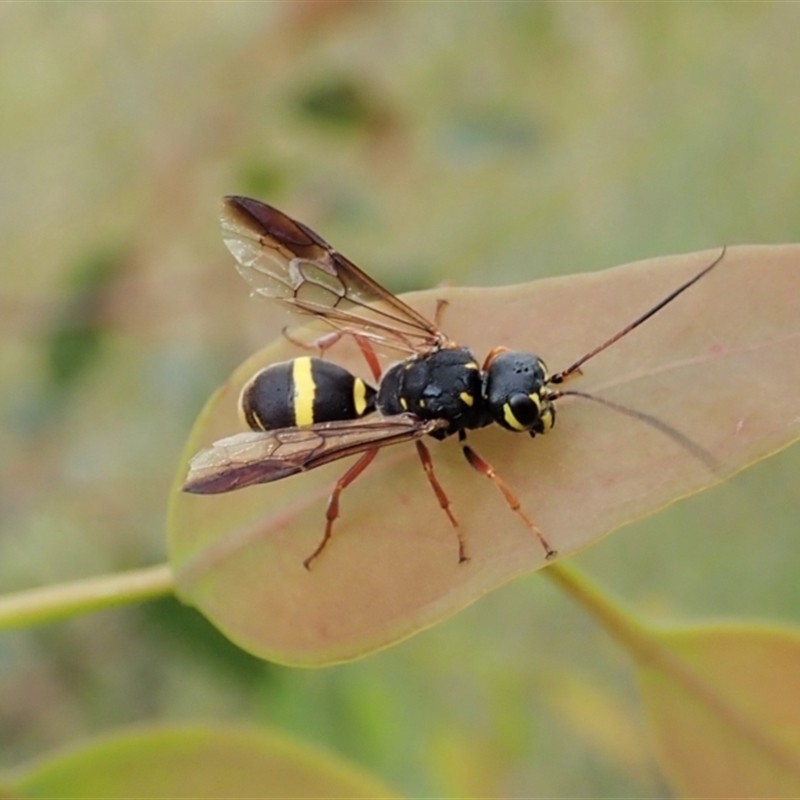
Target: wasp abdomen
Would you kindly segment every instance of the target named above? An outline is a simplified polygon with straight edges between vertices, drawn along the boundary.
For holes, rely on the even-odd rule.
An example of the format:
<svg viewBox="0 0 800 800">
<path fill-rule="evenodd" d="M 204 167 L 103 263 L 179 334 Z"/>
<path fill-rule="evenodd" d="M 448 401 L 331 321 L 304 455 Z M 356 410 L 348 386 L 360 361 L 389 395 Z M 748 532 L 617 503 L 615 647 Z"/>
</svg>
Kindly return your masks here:
<svg viewBox="0 0 800 800">
<path fill-rule="evenodd" d="M 269 430 L 292 427 L 303 427 L 316 423 L 356 419 L 375 409 L 375 390 L 343 368 L 318 358 L 300 357 L 290 361 L 273 364 L 259 371 L 242 389 L 239 404 L 240 414 L 245 424 L 254 430 Z"/>
</svg>

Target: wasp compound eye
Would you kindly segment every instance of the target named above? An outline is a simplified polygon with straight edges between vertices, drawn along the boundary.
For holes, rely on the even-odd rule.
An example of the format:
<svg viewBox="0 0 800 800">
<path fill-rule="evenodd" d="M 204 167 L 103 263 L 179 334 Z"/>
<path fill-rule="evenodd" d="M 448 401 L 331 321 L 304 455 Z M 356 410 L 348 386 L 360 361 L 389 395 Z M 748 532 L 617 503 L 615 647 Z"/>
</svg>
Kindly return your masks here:
<svg viewBox="0 0 800 800">
<path fill-rule="evenodd" d="M 538 422 L 540 414 L 540 402 L 537 395 L 530 396 L 519 393 L 509 397 L 508 406 L 515 423 L 526 429 L 531 427 Z"/>
</svg>

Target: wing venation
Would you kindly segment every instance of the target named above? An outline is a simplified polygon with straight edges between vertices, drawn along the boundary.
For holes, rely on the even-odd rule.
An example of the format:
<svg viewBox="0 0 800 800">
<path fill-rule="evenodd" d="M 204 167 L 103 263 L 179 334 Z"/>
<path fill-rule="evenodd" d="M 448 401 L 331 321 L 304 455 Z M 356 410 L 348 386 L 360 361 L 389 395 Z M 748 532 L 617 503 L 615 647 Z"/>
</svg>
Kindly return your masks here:
<svg viewBox="0 0 800 800">
<path fill-rule="evenodd" d="M 372 449 L 414 440 L 448 426 L 445 420 L 422 420 L 409 413 L 386 417 L 376 413 L 360 419 L 321 423 L 301 428 L 287 428 L 270 431 L 244 432 L 219 440 L 192 458 L 182 491 L 198 494 L 216 494 L 274 481 L 327 464 L 342 458 Z"/>
<path fill-rule="evenodd" d="M 388 348 L 408 353 L 422 353 L 449 342 L 431 322 L 390 293 L 329 245 L 317 233 L 270 206 L 249 198 L 225 197 L 221 218 L 224 241 L 237 262 L 237 268 L 257 294 L 279 302 L 296 312 L 322 319 L 335 330 L 359 334 Z"/>
</svg>

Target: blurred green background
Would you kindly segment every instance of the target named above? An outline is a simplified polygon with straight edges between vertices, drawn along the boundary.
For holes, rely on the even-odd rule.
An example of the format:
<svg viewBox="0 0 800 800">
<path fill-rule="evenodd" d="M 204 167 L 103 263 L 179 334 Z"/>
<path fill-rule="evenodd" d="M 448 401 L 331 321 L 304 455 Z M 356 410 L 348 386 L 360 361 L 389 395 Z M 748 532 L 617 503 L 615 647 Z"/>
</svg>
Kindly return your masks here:
<svg viewBox="0 0 800 800">
<path fill-rule="evenodd" d="M 449 282 L 467 285 L 505 284 L 719 245 L 800 241 L 800 52 L 800 6 L 795 4 L 427 3 L 234 3 L 6 4 L 0 11 L 0 260 L 0 592 L 163 562 L 165 502 L 185 436 L 206 397 L 239 361 L 277 333 L 286 320 L 249 296 L 221 242 L 216 219 L 220 194 L 258 195 L 307 223 L 395 292 Z M 626 655 L 538 573 L 505 587 L 444 624 L 363 662 L 320 671 L 293 670 L 260 662 L 234 649 L 195 613 L 169 600 L 5 635 L 0 640 L 0 769 L 85 736 L 135 722 L 239 720 L 274 724 L 353 760 L 410 795 L 662 796 L 666 790 L 653 763 Z M 753 468 L 733 481 L 623 530 L 576 558 L 594 577 L 658 620 L 756 616 L 794 623 L 800 616 L 798 451 L 796 447 Z"/>
</svg>

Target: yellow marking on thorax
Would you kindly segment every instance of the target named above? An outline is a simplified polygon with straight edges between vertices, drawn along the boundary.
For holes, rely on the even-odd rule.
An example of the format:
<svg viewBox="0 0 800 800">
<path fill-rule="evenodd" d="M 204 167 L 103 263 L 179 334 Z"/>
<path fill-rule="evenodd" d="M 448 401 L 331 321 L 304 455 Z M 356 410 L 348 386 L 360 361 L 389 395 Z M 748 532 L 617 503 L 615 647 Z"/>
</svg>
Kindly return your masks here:
<svg viewBox="0 0 800 800">
<path fill-rule="evenodd" d="M 520 424 L 513 413 L 509 403 L 505 403 L 503 407 L 504 419 L 509 426 L 515 430 L 520 431 L 525 431 L 526 427 Z"/>
<path fill-rule="evenodd" d="M 406 410 L 408 409 L 408 405 L 406 400 L 402 395 L 399 399 L 400 404 L 403 409 Z"/>
<path fill-rule="evenodd" d="M 473 396 L 466 392 L 461 392 L 459 397 L 464 404 L 470 407 L 474 405 L 474 400 Z"/>
<path fill-rule="evenodd" d="M 360 417 L 365 413 L 367 407 L 366 394 L 366 387 L 363 381 L 359 378 L 355 378 L 353 385 L 353 398 L 355 411 L 357 416 Z"/>
<path fill-rule="evenodd" d="M 307 426 L 313 424 L 313 408 L 316 390 L 312 374 L 312 362 L 310 357 L 300 357 L 293 360 L 292 377 L 294 386 L 293 405 L 294 403 L 295 422 L 297 426 Z"/>
</svg>

